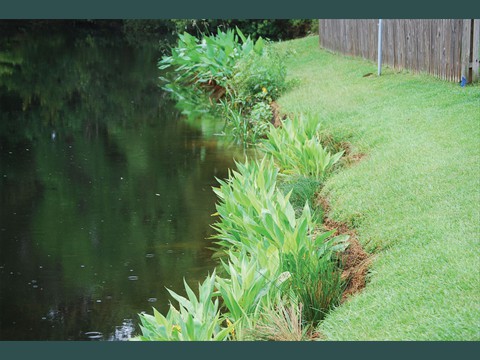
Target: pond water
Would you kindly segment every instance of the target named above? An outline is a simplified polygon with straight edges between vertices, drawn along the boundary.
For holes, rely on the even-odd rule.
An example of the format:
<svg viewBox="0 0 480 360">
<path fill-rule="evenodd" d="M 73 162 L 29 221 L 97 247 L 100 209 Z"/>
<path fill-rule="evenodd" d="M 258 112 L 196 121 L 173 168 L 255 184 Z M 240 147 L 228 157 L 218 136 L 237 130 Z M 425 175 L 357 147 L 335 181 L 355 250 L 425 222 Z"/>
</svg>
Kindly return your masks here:
<svg viewBox="0 0 480 360">
<path fill-rule="evenodd" d="M 214 177 L 225 178 L 234 158 L 241 156 L 236 150 L 223 147 L 209 134 L 186 123 L 158 84 L 157 62 L 160 54 L 155 43 L 130 45 L 112 35 L 77 34 L 73 31 L 16 35 L 1 39 L 0 60 L 0 340 L 121 340 L 139 331 L 138 312 L 152 313 L 152 306 L 164 313 L 167 309 L 169 297 L 166 287 L 183 294 L 183 278 L 194 288 L 216 265 L 210 249 L 216 197 L 211 188 L 218 184 Z"/>
</svg>

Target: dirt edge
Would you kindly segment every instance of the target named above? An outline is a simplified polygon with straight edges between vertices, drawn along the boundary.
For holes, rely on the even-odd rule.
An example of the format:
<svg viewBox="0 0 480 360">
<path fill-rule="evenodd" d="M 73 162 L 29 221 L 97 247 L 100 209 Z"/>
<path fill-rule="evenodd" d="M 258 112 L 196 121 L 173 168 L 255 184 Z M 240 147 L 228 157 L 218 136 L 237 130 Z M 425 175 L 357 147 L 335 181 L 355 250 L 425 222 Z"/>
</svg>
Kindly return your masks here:
<svg viewBox="0 0 480 360">
<path fill-rule="evenodd" d="M 325 197 L 318 195 L 316 201 L 317 205 L 321 207 L 324 212 L 323 225 L 326 231 L 335 230 L 334 235 L 349 235 L 349 245 L 341 257 L 341 261 L 343 266 L 342 279 L 348 283 L 342 295 L 341 303 L 345 302 L 352 296 L 358 293 L 364 289 L 366 285 L 366 278 L 372 258 L 363 248 L 358 239 L 356 231 L 354 229 L 350 229 L 346 223 L 335 221 L 328 217 L 330 206 L 328 201 Z"/>
<path fill-rule="evenodd" d="M 271 112 L 272 110 L 272 115 L 271 122 L 274 126 L 276 128 L 280 127 L 282 125 L 282 121 L 286 119 L 287 115 L 282 113 L 280 109 L 280 107 L 276 101 L 272 101 L 270 104 Z"/>
</svg>

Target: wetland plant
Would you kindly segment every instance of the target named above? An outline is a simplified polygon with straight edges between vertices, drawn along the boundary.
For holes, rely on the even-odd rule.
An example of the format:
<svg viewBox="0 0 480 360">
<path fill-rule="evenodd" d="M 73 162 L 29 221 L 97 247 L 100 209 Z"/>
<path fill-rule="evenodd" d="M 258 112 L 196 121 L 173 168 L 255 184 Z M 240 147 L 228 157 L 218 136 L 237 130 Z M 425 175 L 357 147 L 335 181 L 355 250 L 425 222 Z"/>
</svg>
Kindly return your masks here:
<svg viewBox="0 0 480 360">
<path fill-rule="evenodd" d="M 284 121 L 281 128 L 277 129 L 272 126 L 269 131 L 265 140 L 262 141 L 261 149 L 268 155 L 272 157 L 282 173 L 300 175 L 322 181 L 340 159 L 344 152 L 341 151 L 332 155 L 321 143 L 321 139 L 318 120 L 313 117 L 299 116 Z"/>
</svg>

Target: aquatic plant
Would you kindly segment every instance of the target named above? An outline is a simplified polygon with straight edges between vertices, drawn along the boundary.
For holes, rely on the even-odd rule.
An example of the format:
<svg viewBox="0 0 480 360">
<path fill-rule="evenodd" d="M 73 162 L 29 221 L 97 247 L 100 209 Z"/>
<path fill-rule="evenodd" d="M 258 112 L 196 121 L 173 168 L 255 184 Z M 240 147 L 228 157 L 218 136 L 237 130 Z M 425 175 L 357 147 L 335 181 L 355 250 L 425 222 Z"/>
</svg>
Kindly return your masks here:
<svg viewBox="0 0 480 360">
<path fill-rule="evenodd" d="M 261 309 L 275 309 L 274 302 L 287 300 L 301 309 L 303 325 L 310 326 L 321 320 L 329 309 L 338 304 L 343 287 L 336 254 L 346 249 L 346 237 L 333 237 L 333 231 L 317 234 L 309 205 L 305 204 L 298 218 L 289 199 L 292 192 L 285 194 L 277 189 L 278 170 L 269 156 L 265 156 L 259 160 L 237 163 L 237 170 L 232 170 L 226 180 L 219 180 L 220 187 L 213 189 L 219 198 L 216 215 L 220 218 L 213 226 L 218 233 L 214 236 L 216 243 L 227 256 L 227 260 L 220 260 L 226 276 L 210 276 L 199 288 L 199 301 L 185 282 L 188 300 L 171 291 L 172 298 L 179 302 L 180 311 L 171 306 L 166 318 L 155 311 L 154 316 L 142 314 L 142 339 L 168 339 L 183 340 L 216 339 L 221 340 L 227 339 L 245 340 L 248 335 L 247 329 L 255 328 L 259 319 L 265 319 L 269 312 L 265 310 L 260 317 Z M 217 305 L 220 297 L 222 305 L 222 316 Z M 212 299 L 214 286 L 216 299 Z M 222 326 L 225 321 L 228 327 Z"/>
<path fill-rule="evenodd" d="M 296 174 L 309 178 L 316 182 L 322 181 L 343 153 L 332 155 L 320 143 L 318 123 L 297 119 L 286 122 L 280 130 L 271 126 L 263 145 L 264 157 L 259 160 L 236 163 L 237 170 L 231 170 L 227 179 L 217 179 L 220 186 L 213 189 L 219 198 L 214 215 L 219 219 L 212 227 L 217 231 L 213 238 L 228 260 L 220 260 L 226 276 L 209 277 L 199 289 L 200 297 L 210 305 L 203 307 L 198 306 L 198 300 L 185 282 L 189 300 L 169 291 L 179 303 L 180 311 L 171 306 L 166 318 L 157 313 L 142 318 L 143 339 L 174 338 L 178 340 L 207 339 L 247 339 L 248 329 L 262 328 L 269 316 L 282 330 L 290 329 L 303 337 L 305 330 L 323 318 L 328 310 L 338 304 L 343 288 L 343 284 L 336 255 L 346 248 L 346 237 L 333 237 L 333 232 L 317 234 L 311 210 L 307 198 L 301 210 L 295 210 L 290 200 L 292 193 L 279 191 L 277 181 L 279 173 Z M 227 126 L 244 143 L 257 140 L 265 135 L 272 114 L 269 103 L 280 93 L 285 83 L 285 72 L 278 58 L 266 56 L 262 38 L 254 43 L 237 29 L 236 34 L 231 31 L 204 38 L 202 42 L 186 33 L 180 37 L 178 47 L 172 51 L 172 56 L 163 59 L 160 64 L 163 69 L 174 65 L 176 77 L 170 84 L 171 89 L 180 84 L 189 84 L 198 89 L 211 89 L 211 94 L 223 110 Z M 222 316 L 218 308 L 219 297 L 222 304 Z M 214 286 L 218 297 L 212 301 Z M 195 321 L 203 321 L 205 326 L 195 325 Z M 238 37 L 244 42 L 239 48 Z M 189 330 L 188 326 L 196 326 L 196 330 Z M 224 321 L 228 327 L 221 327 Z"/>
<path fill-rule="evenodd" d="M 289 87 L 290 83 L 286 77 L 287 73 L 285 65 L 285 60 L 287 55 L 279 53 L 276 49 L 270 46 L 264 46 L 263 52 L 252 52 L 241 57 L 236 62 L 231 83 L 231 88 L 235 90 L 237 97 L 242 98 L 246 106 L 251 106 L 258 102 L 263 102 L 268 103 L 276 99 Z"/>
<path fill-rule="evenodd" d="M 202 284 L 199 284 L 198 294 L 198 298 L 185 281 L 184 283 L 188 298 L 181 296 L 170 290 L 168 290 L 170 294 L 178 303 L 178 310 L 171 304 L 168 312 L 165 317 L 154 308 L 153 311 L 153 316 L 148 314 L 140 314 L 142 335 L 133 340 L 152 341 L 206 341 L 211 340 L 220 341 L 228 339 L 233 325 L 225 327 L 221 324 L 225 321 L 219 310 L 219 302 L 218 298 L 214 298 L 214 290 L 216 275 L 214 270 L 212 275 L 208 276 Z"/>
<path fill-rule="evenodd" d="M 160 70 L 170 70 L 166 73 L 166 77 L 167 84 L 164 86 L 171 91 L 175 91 L 176 86 L 194 86 L 213 91 L 221 87 L 227 90 L 229 81 L 233 76 L 235 65 L 238 59 L 252 52 L 260 53 L 263 51 L 264 41 L 260 38 L 254 42 L 250 37 L 245 37 L 238 28 L 236 30 L 218 31 L 216 35 L 204 36 L 200 39 L 187 33 L 180 34 L 176 47 L 173 47 L 170 56 L 165 56 L 159 61 L 158 66 Z"/>
<path fill-rule="evenodd" d="M 269 105 L 287 88 L 286 71 L 282 57 L 260 37 L 255 41 L 245 35 L 237 28 L 236 30 L 218 31 L 215 35 L 205 36 L 201 39 L 186 33 L 179 35 L 177 46 L 172 48 L 171 56 L 164 56 L 158 63 L 159 69 L 166 71 L 161 78 L 164 82 L 164 88 L 173 94 L 186 114 L 200 113 L 192 109 L 199 107 L 203 112 L 206 105 L 210 105 L 210 109 L 217 110 L 226 121 L 225 131 L 241 143 L 248 144 L 255 143 L 264 136 L 272 119 L 272 111 Z M 209 101 L 197 101 L 204 97 L 198 94 L 209 96 Z"/>
<path fill-rule="evenodd" d="M 272 126 L 269 131 L 265 140 L 262 141 L 261 149 L 268 155 L 273 157 L 281 172 L 288 174 L 295 174 L 310 177 L 322 181 L 328 173 L 339 160 L 344 152 L 341 151 L 332 155 L 322 144 L 319 129 L 319 121 L 313 117 L 299 116 L 284 121 L 281 128 L 277 129 Z"/>
<path fill-rule="evenodd" d="M 235 340 L 243 340 L 245 336 L 245 331 L 252 327 L 255 322 L 259 309 L 265 297 L 268 298 L 272 283 L 270 279 L 272 275 L 268 268 L 262 267 L 257 259 L 249 254 L 245 251 L 239 252 L 229 252 L 228 264 L 222 261 L 228 277 L 217 277 L 217 287 L 226 309 L 224 316 L 234 325 Z"/>
<path fill-rule="evenodd" d="M 293 207 L 289 200 L 291 193 L 284 194 L 278 191 L 276 184 L 278 170 L 267 156 L 261 160 L 237 164 L 239 171 L 232 172 L 228 180 L 220 181 L 221 187 L 214 189 L 220 199 L 217 210 L 220 221 L 215 224 L 217 244 L 227 249 L 230 260 L 240 255 L 243 262 L 248 255 L 256 260 L 257 272 L 264 272 L 264 277 L 273 282 L 283 274 L 288 274 L 288 280 L 282 285 L 282 289 L 272 289 L 282 292 L 290 288 L 296 300 L 302 304 L 303 317 L 307 322 L 316 323 L 322 319 L 329 309 L 338 304 L 343 290 L 343 283 L 340 276 L 340 270 L 336 255 L 347 247 L 348 236 L 333 237 L 333 231 L 318 234 L 314 233 L 315 225 L 309 205 L 305 204 L 300 216 L 296 217 Z M 237 264 L 242 262 L 237 259 Z"/>
<path fill-rule="evenodd" d="M 332 237 L 333 231 L 318 235 L 308 242 L 296 252 L 281 254 L 281 265 L 283 271 L 287 271 L 290 275 L 284 286 L 292 290 L 297 302 L 302 304 L 302 313 L 304 320 L 314 326 L 323 319 L 329 310 L 339 304 L 344 288 L 344 283 L 341 278 L 341 269 L 338 263 L 338 254 L 344 251 L 347 247 L 348 236 L 342 236 Z"/>
<path fill-rule="evenodd" d="M 278 176 L 277 188 L 285 194 L 291 193 L 289 199 L 290 202 L 294 208 L 297 217 L 301 215 L 305 203 L 307 203 L 312 211 L 312 216 L 315 220 L 316 223 L 321 222 L 323 214 L 323 210 L 315 206 L 314 205 L 315 196 L 321 183 L 319 180 L 309 177 L 298 175 L 291 175 L 287 176 Z"/>
</svg>

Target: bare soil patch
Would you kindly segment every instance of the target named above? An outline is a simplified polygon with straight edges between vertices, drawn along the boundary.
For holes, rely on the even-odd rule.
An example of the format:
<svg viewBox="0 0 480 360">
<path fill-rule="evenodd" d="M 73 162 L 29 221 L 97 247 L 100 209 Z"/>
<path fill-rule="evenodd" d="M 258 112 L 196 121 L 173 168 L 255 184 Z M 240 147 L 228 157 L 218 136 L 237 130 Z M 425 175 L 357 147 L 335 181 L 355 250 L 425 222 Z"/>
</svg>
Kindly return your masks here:
<svg viewBox="0 0 480 360">
<path fill-rule="evenodd" d="M 342 304 L 351 296 L 361 291 L 366 286 L 366 277 L 371 260 L 371 258 L 368 253 L 364 250 L 357 237 L 356 231 L 354 229 L 350 229 L 346 223 L 334 221 L 327 216 L 330 209 L 329 203 L 326 198 L 319 196 L 317 198 L 317 204 L 324 209 L 324 217 L 323 222 L 324 228 L 328 231 L 335 230 L 334 236 L 346 234 L 349 235 L 349 245 L 345 252 L 342 255 L 341 259 L 343 267 L 342 278 L 348 283 L 342 297 Z"/>
<path fill-rule="evenodd" d="M 272 116 L 271 123 L 277 128 L 281 126 L 282 125 L 282 121 L 286 119 L 287 116 L 286 115 L 281 113 L 279 105 L 274 101 L 273 100 L 270 104 L 270 105 L 272 112 Z"/>
</svg>

